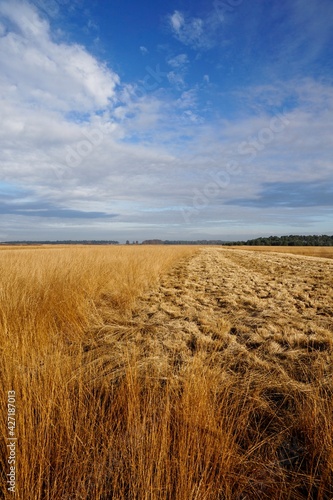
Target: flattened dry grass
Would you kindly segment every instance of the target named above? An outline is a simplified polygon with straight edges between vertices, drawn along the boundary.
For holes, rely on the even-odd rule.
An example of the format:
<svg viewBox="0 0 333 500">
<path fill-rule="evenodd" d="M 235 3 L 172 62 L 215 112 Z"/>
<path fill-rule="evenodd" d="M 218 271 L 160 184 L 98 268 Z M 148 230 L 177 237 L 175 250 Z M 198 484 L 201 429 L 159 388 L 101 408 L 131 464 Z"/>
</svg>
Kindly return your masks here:
<svg viewBox="0 0 333 500">
<path fill-rule="evenodd" d="M 280 257 L 264 258 L 244 252 L 183 247 L 55 247 L 38 249 L 11 249 L 0 253 L 1 400 L 5 403 L 8 390 L 15 389 L 17 400 L 17 499 L 165 500 L 328 499 L 333 498 L 333 398 L 331 317 L 329 299 L 330 267 L 319 273 L 320 266 L 289 257 L 283 262 Z M 2 418 L 1 479 L 4 499 L 13 497 L 6 492 L 7 454 L 5 439 L 8 433 Z"/>
<path fill-rule="evenodd" d="M 304 246 L 246 246 L 230 246 L 229 248 L 261 252 L 269 252 L 284 253 L 288 253 L 296 255 L 309 256 L 327 258 L 333 259 L 333 247 Z"/>
</svg>

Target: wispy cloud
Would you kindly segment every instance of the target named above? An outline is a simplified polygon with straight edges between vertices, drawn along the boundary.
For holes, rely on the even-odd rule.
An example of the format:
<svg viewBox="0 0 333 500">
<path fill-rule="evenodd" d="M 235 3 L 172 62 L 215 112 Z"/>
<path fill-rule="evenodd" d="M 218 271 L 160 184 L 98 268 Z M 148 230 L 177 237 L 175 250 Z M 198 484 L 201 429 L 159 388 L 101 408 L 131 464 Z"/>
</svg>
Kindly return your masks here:
<svg viewBox="0 0 333 500">
<path fill-rule="evenodd" d="M 174 57 L 169 58 L 167 61 L 167 62 L 171 67 L 176 68 L 181 68 L 189 64 L 189 58 L 188 58 L 187 54 L 182 53 Z"/>
<path fill-rule="evenodd" d="M 148 50 L 145 46 L 140 46 L 139 48 L 142 54 L 143 55 L 149 54 L 148 53 L 149 51 Z"/>
<path fill-rule="evenodd" d="M 185 22 L 184 15 L 180 12 L 176 10 L 175 10 L 173 14 L 170 17 L 170 22 L 173 29 L 176 34 L 179 34 L 181 30 L 184 26 Z"/>
<path fill-rule="evenodd" d="M 185 79 L 189 62 L 187 54 L 181 54 L 167 59 L 167 64 L 173 68 L 172 71 L 168 72 L 167 76 L 170 83 L 174 87 L 179 90 L 183 90 L 186 86 Z"/>
<path fill-rule="evenodd" d="M 294 61 L 297 71 L 308 68 L 310 64 L 316 64 L 326 51 L 329 54 L 333 39 L 332 29 L 333 5 L 330 0 L 310 1 L 296 0 L 287 4 L 288 14 L 285 26 L 285 38 L 282 43 L 280 48 L 283 53 L 283 58 L 286 63 Z"/>
<path fill-rule="evenodd" d="M 186 86 L 184 77 L 180 72 L 170 71 L 167 76 L 170 83 L 173 86 L 179 90 L 183 89 Z"/>
<path fill-rule="evenodd" d="M 196 49 L 207 49 L 213 46 L 215 43 L 212 37 L 212 31 L 209 27 L 208 20 L 200 17 L 190 17 L 179 11 L 175 10 L 173 14 L 169 15 L 169 26 L 175 38 L 185 45 L 189 46 Z"/>
</svg>

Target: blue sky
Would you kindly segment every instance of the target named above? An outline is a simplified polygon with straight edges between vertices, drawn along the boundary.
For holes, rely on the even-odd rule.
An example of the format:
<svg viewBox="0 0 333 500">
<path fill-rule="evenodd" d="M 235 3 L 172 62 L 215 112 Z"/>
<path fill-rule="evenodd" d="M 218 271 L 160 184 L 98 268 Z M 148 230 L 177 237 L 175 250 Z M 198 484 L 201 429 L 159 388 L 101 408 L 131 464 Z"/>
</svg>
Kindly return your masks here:
<svg viewBox="0 0 333 500">
<path fill-rule="evenodd" d="M 240 239 L 273 234 L 332 234 L 333 196 L 333 4 L 331 0 L 235 0 L 150 2 L 63 0 L 37 0 L 29 2 L 0 0 L 0 241 L 19 239 L 92 239 L 142 240 L 148 238 L 177 239 Z"/>
</svg>

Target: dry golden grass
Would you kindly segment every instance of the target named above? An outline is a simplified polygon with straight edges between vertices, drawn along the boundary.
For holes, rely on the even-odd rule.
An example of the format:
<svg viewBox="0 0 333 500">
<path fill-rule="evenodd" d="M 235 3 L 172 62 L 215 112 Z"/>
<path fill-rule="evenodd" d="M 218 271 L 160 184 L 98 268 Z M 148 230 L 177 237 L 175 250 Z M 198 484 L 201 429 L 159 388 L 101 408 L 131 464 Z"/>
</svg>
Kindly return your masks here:
<svg viewBox="0 0 333 500">
<path fill-rule="evenodd" d="M 35 248 L 2 249 L 0 259 L 1 399 L 3 405 L 2 436 L 8 436 L 4 421 L 8 391 L 14 389 L 17 396 L 18 458 L 17 497 L 23 500 L 30 498 L 99 498 L 105 487 L 103 464 L 112 447 L 114 428 L 121 423 L 112 421 L 102 396 L 95 394 L 94 382 L 84 380 L 86 374 L 82 367 L 85 346 L 94 342 L 93 333 L 101 331 L 106 327 L 102 314 L 104 308 L 108 310 L 108 323 L 119 325 L 129 320 L 136 297 L 144 290 L 154 285 L 162 274 L 176 261 L 194 251 L 185 248 L 167 249 L 158 248 L 110 247 Z M 5 460 L 8 451 L 2 442 L 2 472 L 9 470 Z M 126 348 L 121 357 L 126 358 Z"/>
<path fill-rule="evenodd" d="M 333 259 L 333 247 L 304 246 L 231 246 L 228 248 L 233 248 L 241 250 L 257 251 L 262 252 L 290 253 L 296 255 L 310 256 L 328 258 Z"/>
<path fill-rule="evenodd" d="M 15 389 L 17 401 L 17 499 L 167 500 L 333 499 L 333 336 L 332 280 L 333 263 L 328 260 L 226 249 L 177 247 L 41 247 L 1 249 L 0 258 L 1 400 L 3 404 L 1 461 L 3 498 L 13 497 L 6 490 L 7 456 L 6 400 L 8 391 Z"/>
</svg>

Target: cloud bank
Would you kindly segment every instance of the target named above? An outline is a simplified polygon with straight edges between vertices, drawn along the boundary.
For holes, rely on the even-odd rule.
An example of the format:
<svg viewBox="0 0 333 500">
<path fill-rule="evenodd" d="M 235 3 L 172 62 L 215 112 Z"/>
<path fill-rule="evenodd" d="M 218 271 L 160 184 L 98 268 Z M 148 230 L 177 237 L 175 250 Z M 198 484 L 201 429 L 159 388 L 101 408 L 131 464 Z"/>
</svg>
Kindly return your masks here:
<svg viewBox="0 0 333 500">
<path fill-rule="evenodd" d="M 330 80 L 305 76 L 229 88 L 216 88 L 207 72 L 200 73 L 200 84 L 190 85 L 186 80 L 191 71 L 191 57 L 186 48 L 200 52 L 212 49 L 219 39 L 212 36 L 217 29 L 209 14 L 204 18 L 187 15 L 177 10 L 168 16 L 169 27 L 183 49 L 175 48 L 160 66 L 143 66 L 145 76 L 142 81 L 123 82 L 116 71 L 90 53 L 84 46 L 64 40 L 37 8 L 26 2 L 0 1 L 0 110 L 0 175 L 0 239 L 14 239 L 28 235 L 27 220 L 30 225 L 30 234 L 37 238 L 85 237 L 131 239 L 161 237 L 242 236 L 252 219 L 251 231 L 284 232 L 283 227 L 307 227 L 309 232 L 329 228 L 333 207 L 332 184 L 333 180 L 332 157 L 333 89 Z M 216 112 L 212 96 L 226 107 L 233 102 L 234 116 Z M 294 16 L 310 16 L 311 12 L 301 12 L 295 7 Z M 147 48 L 142 45 L 139 51 L 148 58 Z M 212 94 L 206 97 L 205 85 Z"/>
</svg>

